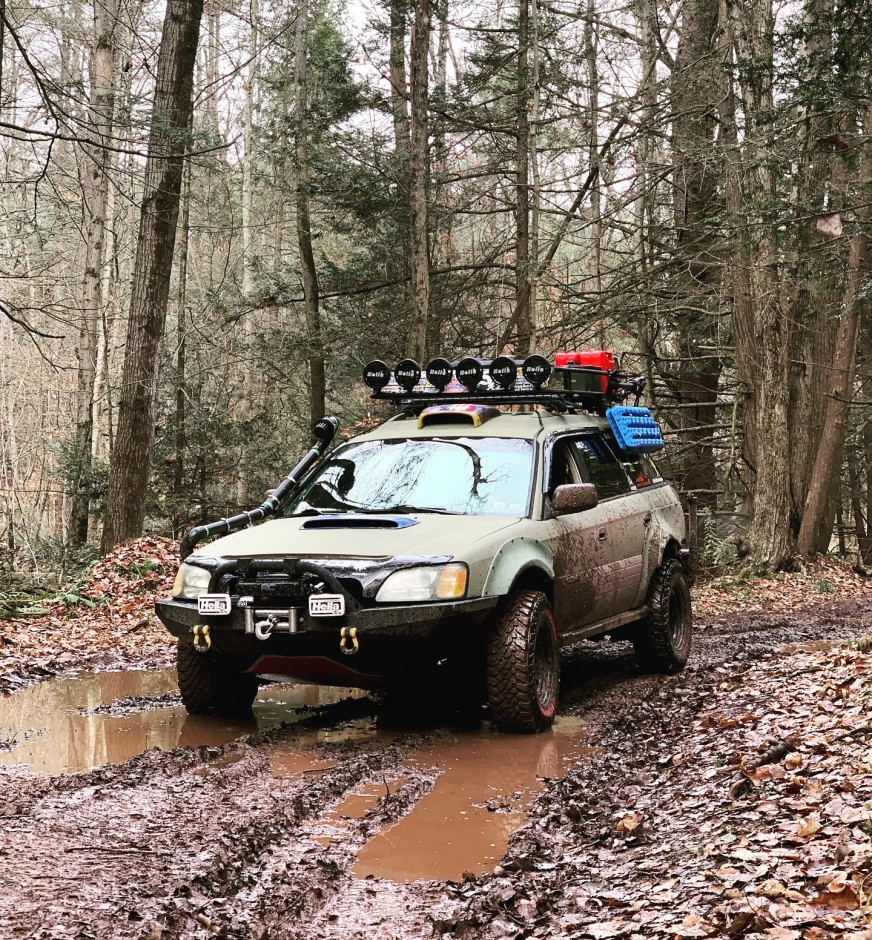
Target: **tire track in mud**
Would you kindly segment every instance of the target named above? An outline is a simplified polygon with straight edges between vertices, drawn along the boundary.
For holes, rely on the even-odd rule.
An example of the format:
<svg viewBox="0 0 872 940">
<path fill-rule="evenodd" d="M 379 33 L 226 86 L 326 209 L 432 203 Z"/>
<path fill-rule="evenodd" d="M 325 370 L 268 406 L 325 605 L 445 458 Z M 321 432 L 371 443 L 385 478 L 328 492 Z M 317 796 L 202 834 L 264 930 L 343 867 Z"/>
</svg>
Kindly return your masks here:
<svg viewBox="0 0 872 940">
<path fill-rule="evenodd" d="M 125 763 L 63 777 L 38 777 L 12 770 L 0 771 L 0 936 L 44 938 L 200 938 L 215 936 L 277 940 L 426 937 L 443 932 L 457 936 L 534 935 L 538 927 L 517 914 L 533 880 L 539 897 L 554 899 L 582 874 L 558 854 L 571 841 L 593 844 L 613 825 L 614 799 L 656 760 L 705 703 L 708 687 L 727 671 L 736 674 L 748 660 L 785 655 L 778 644 L 832 639 L 847 640 L 871 631 L 872 601 L 854 601 L 802 609 L 793 617 L 767 618 L 766 613 L 720 616 L 698 633 L 690 667 L 677 677 L 639 676 L 626 645 L 586 643 L 565 659 L 561 711 L 583 718 L 588 743 L 608 747 L 609 759 L 593 759 L 561 780 L 553 780 L 535 802 L 497 871 L 456 884 L 358 879 L 352 874 L 358 849 L 376 834 L 409 812 L 432 787 L 437 776 L 414 765 L 414 754 L 448 733 L 438 728 L 424 733 L 401 733 L 386 742 L 352 734 L 348 741 L 316 744 L 313 759 L 333 764 L 298 776 L 277 775 L 276 755 L 288 749 L 312 747 L 309 732 L 368 716 L 373 706 L 364 700 L 331 706 L 290 728 L 238 740 L 221 747 L 180 748 L 169 752 L 149 751 Z M 347 820 L 339 838 L 324 846 L 324 813 L 366 782 L 400 776 L 405 780 L 359 818 Z"/>
</svg>

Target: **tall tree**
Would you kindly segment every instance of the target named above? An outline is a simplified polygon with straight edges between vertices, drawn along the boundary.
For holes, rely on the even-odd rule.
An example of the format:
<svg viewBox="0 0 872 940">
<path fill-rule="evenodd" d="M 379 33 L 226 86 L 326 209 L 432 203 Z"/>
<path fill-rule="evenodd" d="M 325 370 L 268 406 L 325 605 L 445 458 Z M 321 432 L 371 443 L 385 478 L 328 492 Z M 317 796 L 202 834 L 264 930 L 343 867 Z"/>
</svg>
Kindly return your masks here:
<svg viewBox="0 0 872 940">
<path fill-rule="evenodd" d="M 204 0 L 168 0 L 158 57 L 151 124 L 127 334 L 117 432 L 110 475 L 105 522 L 101 546 L 104 553 L 143 532 L 151 453 L 155 431 L 155 398 L 159 353 L 165 326 L 179 209 L 181 182 L 192 108 L 193 77 Z"/>
<path fill-rule="evenodd" d="M 530 96 L 531 89 L 529 61 L 530 0 L 519 0 L 518 13 L 517 85 L 515 108 L 515 130 L 516 144 L 515 167 L 515 304 L 518 309 L 517 326 L 517 355 L 525 355 L 529 352 L 532 332 L 530 273 Z"/>
<path fill-rule="evenodd" d="M 312 243 L 309 190 L 310 184 L 309 147 L 308 56 L 309 15 L 308 0 L 300 0 L 297 13 L 295 40 L 295 77 L 296 93 L 295 100 L 296 122 L 295 163 L 296 221 L 299 254 L 302 276 L 307 333 L 310 386 L 310 417 L 313 424 L 324 416 L 326 395 L 324 353 L 320 313 L 320 290 Z"/>
<path fill-rule="evenodd" d="M 429 62 L 431 19 L 429 0 L 417 0 L 411 42 L 411 92 L 410 149 L 409 169 L 410 173 L 410 217 L 411 237 L 410 258 L 412 301 L 412 322 L 409 343 L 409 354 L 420 362 L 426 358 L 430 300 L 430 285 L 428 223 L 429 137 Z"/>
<path fill-rule="evenodd" d="M 80 165 L 84 230 L 83 271 L 81 285 L 81 317 L 77 347 L 78 373 L 77 415 L 74 455 L 74 480 L 69 543 L 74 547 L 83 545 L 88 537 L 91 479 L 91 461 L 98 349 L 98 324 L 103 312 L 103 271 L 114 112 L 114 93 L 116 50 L 117 0 L 93 0 L 93 37 L 89 58 L 89 101 L 83 124 L 88 128 L 87 140 L 82 142 Z"/>
<path fill-rule="evenodd" d="M 714 507 L 717 482 L 713 443 L 720 370 L 717 339 L 720 291 L 720 230 L 724 208 L 722 202 L 722 170 L 716 145 L 717 109 L 721 93 L 717 64 L 718 0 L 688 0 L 683 4 L 682 23 L 672 74 L 673 197 L 676 276 L 672 285 L 676 300 L 677 350 L 676 389 L 682 405 L 680 420 L 684 446 L 679 474 L 685 490 L 698 491 L 701 506 Z"/>
</svg>

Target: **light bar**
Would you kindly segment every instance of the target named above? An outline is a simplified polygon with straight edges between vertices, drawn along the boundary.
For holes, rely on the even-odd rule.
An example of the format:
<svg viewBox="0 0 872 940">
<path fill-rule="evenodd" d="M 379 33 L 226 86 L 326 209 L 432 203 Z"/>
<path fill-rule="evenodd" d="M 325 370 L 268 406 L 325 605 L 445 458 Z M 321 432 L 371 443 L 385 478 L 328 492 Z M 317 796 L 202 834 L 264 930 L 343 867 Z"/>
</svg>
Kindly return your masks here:
<svg viewBox="0 0 872 940">
<path fill-rule="evenodd" d="M 427 380 L 435 387 L 441 391 L 451 383 L 453 372 L 453 365 L 446 359 L 439 357 L 432 360 L 427 366 L 426 373 Z"/>
<path fill-rule="evenodd" d="M 380 360 L 375 360 L 370 362 L 364 367 L 363 374 L 363 379 L 366 385 L 375 392 L 379 392 L 390 382 L 390 370 L 386 363 Z"/>
<path fill-rule="evenodd" d="M 415 388 L 419 381 L 421 376 L 421 369 L 417 362 L 411 359 L 402 359 L 396 366 L 394 370 L 394 374 L 397 384 L 406 391 L 410 391 Z"/>
<path fill-rule="evenodd" d="M 494 381 L 503 388 L 509 388 L 515 381 L 517 377 L 517 365 L 514 360 L 506 356 L 498 356 L 491 364 L 489 368 L 489 372 Z"/>
<path fill-rule="evenodd" d="M 550 376 L 552 371 L 551 365 L 545 357 L 537 354 L 534 354 L 526 358 L 522 367 L 522 375 L 530 384 L 537 388 L 546 383 Z"/>
<path fill-rule="evenodd" d="M 470 390 L 477 388 L 483 378 L 484 374 L 483 367 L 479 361 L 471 357 L 467 357 L 458 362 L 455 373 L 460 383 Z"/>
<path fill-rule="evenodd" d="M 371 390 L 373 399 L 392 401 L 412 413 L 435 404 L 448 407 L 448 403 L 516 406 L 534 404 L 558 413 L 572 411 L 579 407 L 604 415 L 608 406 L 626 401 L 629 396 L 635 396 L 637 406 L 645 385 L 644 377 L 630 375 L 619 370 L 613 353 L 603 350 L 561 351 L 556 355 L 556 367 L 544 356 L 533 354 L 523 359 L 501 354 L 492 360 L 468 356 L 455 363 L 443 357 L 435 357 L 426 364 L 426 380 L 422 382 L 422 367 L 409 357 L 399 362 L 392 372 L 381 359 L 368 363 L 363 372 L 364 381 Z"/>
</svg>

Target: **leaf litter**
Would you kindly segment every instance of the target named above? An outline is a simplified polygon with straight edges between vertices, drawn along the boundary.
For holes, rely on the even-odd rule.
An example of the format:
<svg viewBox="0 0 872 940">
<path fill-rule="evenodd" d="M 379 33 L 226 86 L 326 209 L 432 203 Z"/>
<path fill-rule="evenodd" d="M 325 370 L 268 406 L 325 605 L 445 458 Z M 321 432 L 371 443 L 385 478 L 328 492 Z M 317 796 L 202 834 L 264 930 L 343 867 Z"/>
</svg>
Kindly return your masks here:
<svg viewBox="0 0 872 940">
<path fill-rule="evenodd" d="M 8 613 L 0 618 L 0 691 L 13 691 L 38 678 L 62 674 L 85 668 L 116 668 L 128 665 L 147 666 L 168 665 L 175 642 L 154 615 L 154 601 L 169 594 L 179 561 L 176 542 L 148 535 L 119 548 L 96 563 L 81 590 L 63 592 L 46 605 L 48 613 L 40 616 L 18 616 Z"/>
<path fill-rule="evenodd" d="M 190 785 L 177 774 L 200 773 L 215 753 L 151 753 L 86 775 L 28 782 L 12 772 L 0 772 L 0 801 L 17 821 L 10 848 L 24 838 L 40 844 L 27 814 L 50 828 L 52 852 L 63 851 L 70 877 L 91 877 L 94 854 L 113 867 L 104 905 L 86 907 L 60 890 L 50 897 L 55 919 L 95 937 L 223 935 L 229 937 L 566 937 L 595 938 L 760 937 L 775 940 L 872 940 L 872 735 L 872 656 L 867 650 L 872 599 L 866 580 L 847 567 L 826 564 L 824 570 L 735 590 L 721 580 L 696 590 L 699 627 L 692 665 L 677 677 L 640 676 L 623 644 L 589 644 L 566 660 L 561 711 L 582 717 L 596 756 L 577 763 L 563 779 L 550 781 L 494 872 L 451 882 L 401 884 L 353 877 L 354 854 L 346 847 L 308 848 L 306 824 L 285 847 L 271 797 L 264 801 L 261 742 L 251 740 L 240 762 L 197 780 L 197 811 L 191 815 Z M 48 672 L 168 661 L 173 643 L 152 615 L 153 600 L 169 591 L 176 564 L 173 544 L 146 538 L 102 560 L 80 592 L 91 604 L 53 603 L 51 616 L 0 621 L 0 679 L 9 689 Z M 31 864 L 4 849 L 9 915 L 40 937 L 43 896 L 14 873 Z M 336 798 L 373 765 L 393 772 L 401 759 L 378 748 L 360 754 L 350 745 L 342 774 L 318 774 L 318 786 Z M 204 877 L 188 905 L 188 875 L 174 858 L 181 851 L 213 872 L 215 844 L 238 877 Z M 97 833 L 108 825 L 140 853 L 152 850 L 146 872 L 138 857 L 87 845 L 93 815 L 103 813 Z M 309 784 L 296 788 L 292 814 L 315 813 L 321 796 Z M 154 822 L 159 841 L 141 842 L 139 815 L 162 807 Z M 104 802 L 137 798 L 133 829 Z M 252 902 L 256 885 L 271 886 L 262 903 Z M 819 590 L 822 579 L 835 585 L 835 594 Z M 410 734 L 404 745 L 414 752 L 418 738 Z M 288 875 L 274 876 L 278 857 Z M 376 823 L 368 816 L 359 838 Z"/>
</svg>

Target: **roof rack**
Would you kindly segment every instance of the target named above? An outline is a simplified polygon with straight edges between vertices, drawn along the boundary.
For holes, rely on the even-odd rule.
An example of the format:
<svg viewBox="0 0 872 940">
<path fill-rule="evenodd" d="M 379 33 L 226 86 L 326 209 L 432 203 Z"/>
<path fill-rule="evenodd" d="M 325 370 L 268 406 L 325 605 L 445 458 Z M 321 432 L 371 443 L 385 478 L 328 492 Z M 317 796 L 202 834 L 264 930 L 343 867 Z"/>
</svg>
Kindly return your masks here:
<svg viewBox="0 0 872 940">
<path fill-rule="evenodd" d="M 541 355 L 532 355 L 523 360 L 500 356 L 493 360 L 469 357 L 453 362 L 440 358 L 432 359 L 424 372 L 415 360 L 404 359 L 391 370 L 382 360 L 375 360 L 364 366 L 363 379 L 372 392 L 372 400 L 388 401 L 414 414 L 428 406 L 454 402 L 463 404 L 512 405 L 535 404 L 557 413 L 587 411 L 604 415 L 608 407 L 634 397 L 637 406 L 646 383 L 645 377 L 631 375 L 618 369 L 614 355 L 610 351 L 558 352 L 553 365 Z"/>
</svg>

